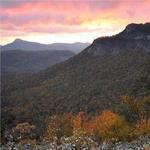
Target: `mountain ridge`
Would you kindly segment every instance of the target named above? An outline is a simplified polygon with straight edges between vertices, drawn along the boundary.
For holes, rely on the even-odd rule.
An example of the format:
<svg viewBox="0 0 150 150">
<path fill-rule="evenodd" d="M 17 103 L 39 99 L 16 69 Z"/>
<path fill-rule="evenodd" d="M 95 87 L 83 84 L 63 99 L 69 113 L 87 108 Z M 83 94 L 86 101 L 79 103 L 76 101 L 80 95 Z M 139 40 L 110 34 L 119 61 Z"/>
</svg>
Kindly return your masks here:
<svg viewBox="0 0 150 150">
<path fill-rule="evenodd" d="M 106 37 L 101 37 L 94 40 L 92 44 L 88 49 L 87 51 L 92 54 L 97 55 L 118 54 L 119 52 L 128 51 L 135 51 L 140 49 L 146 51 L 150 51 L 149 46 L 150 48 L 150 23 L 147 23 L 143 24 L 131 24 L 127 25 L 125 29 L 121 32 L 114 36 Z"/>
<path fill-rule="evenodd" d="M 104 38 L 96 39 L 93 44 L 88 47 L 78 54 L 64 62 L 60 63 L 48 68 L 40 73 L 33 75 L 27 78 L 19 78 L 14 82 L 9 82 L 8 86 L 4 83 L 2 84 L 3 96 L 2 101 L 3 111 L 8 110 L 14 115 L 15 115 L 17 120 L 24 120 L 28 119 L 34 121 L 32 122 L 37 122 L 38 119 L 45 119 L 47 115 L 62 114 L 66 112 L 71 112 L 75 113 L 82 110 L 86 112 L 91 115 L 94 115 L 105 109 L 110 109 L 115 110 L 120 103 L 120 98 L 122 95 L 129 94 L 142 97 L 146 96 L 150 94 L 149 82 L 150 66 L 150 51 L 149 39 L 140 39 L 140 46 L 138 45 L 139 39 L 135 39 L 134 38 L 135 42 L 129 39 L 121 41 L 123 38 L 118 37 L 118 33 L 116 36 Z M 117 49 L 117 53 L 112 53 Z M 105 53 L 101 53 L 102 50 Z"/>
<path fill-rule="evenodd" d="M 20 50 L 33 51 L 50 50 L 69 50 L 74 52 L 77 53 L 84 49 L 85 48 L 91 44 L 89 43 L 82 43 L 78 42 L 72 43 L 60 43 L 44 44 L 36 42 L 27 41 L 20 39 L 15 39 L 14 41 L 5 45 L 1 46 L 1 50 L 3 51 L 8 50 L 18 50 L 16 49 Z"/>
</svg>

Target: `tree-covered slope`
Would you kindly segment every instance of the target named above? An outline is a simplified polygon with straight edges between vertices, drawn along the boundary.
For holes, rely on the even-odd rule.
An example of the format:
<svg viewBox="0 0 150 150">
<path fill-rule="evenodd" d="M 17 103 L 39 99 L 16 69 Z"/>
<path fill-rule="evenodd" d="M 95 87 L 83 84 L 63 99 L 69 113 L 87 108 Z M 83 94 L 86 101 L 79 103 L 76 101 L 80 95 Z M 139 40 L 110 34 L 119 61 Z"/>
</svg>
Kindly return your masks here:
<svg viewBox="0 0 150 150">
<path fill-rule="evenodd" d="M 10 50 L 8 51 L 2 51 L 1 54 L 1 69 L 2 73 L 34 73 L 45 69 L 50 66 L 65 60 L 73 56 L 74 54 L 73 52 L 69 51 L 30 51 L 14 50 Z"/>
<path fill-rule="evenodd" d="M 150 72 L 149 68 L 150 60 L 150 46 L 149 35 L 143 33 L 141 39 L 141 31 L 130 39 L 132 30 L 129 33 L 130 36 L 122 36 L 122 33 L 112 37 L 102 38 L 95 40 L 94 43 L 79 54 L 62 63 L 53 66 L 33 76 L 21 78 L 15 81 L 10 83 L 11 87 L 7 85 L 3 86 L 3 98 L 2 102 L 3 110 L 11 112 L 16 118 L 16 120 L 24 120 L 28 119 L 36 122 L 40 118 L 44 118 L 48 115 L 67 112 L 76 112 L 83 110 L 92 115 L 100 111 L 108 108 L 115 109 L 115 107 L 119 102 L 121 96 L 127 93 L 138 96 L 144 96 L 149 95 L 149 78 Z M 140 28 L 145 28 L 145 25 L 141 25 Z M 143 75 L 145 80 L 143 81 Z M 136 39 L 140 36 L 140 38 Z"/>
</svg>

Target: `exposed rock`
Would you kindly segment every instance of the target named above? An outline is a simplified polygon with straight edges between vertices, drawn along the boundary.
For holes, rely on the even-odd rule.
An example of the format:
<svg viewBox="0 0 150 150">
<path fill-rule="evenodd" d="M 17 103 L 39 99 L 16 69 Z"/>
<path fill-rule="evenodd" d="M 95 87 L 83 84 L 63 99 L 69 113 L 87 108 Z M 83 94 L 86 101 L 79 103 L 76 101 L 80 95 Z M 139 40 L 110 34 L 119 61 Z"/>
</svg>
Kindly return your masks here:
<svg viewBox="0 0 150 150">
<path fill-rule="evenodd" d="M 90 148 L 86 145 L 85 145 L 79 148 L 82 150 L 149 150 L 150 148 L 150 137 L 147 136 L 143 137 L 142 136 L 137 139 L 130 142 L 123 142 L 109 143 L 109 144 L 104 142 L 104 143 L 96 147 Z M 44 141 L 38 145 L 35 146 L 35 148 L 33 148 L 28 144 L 23 145 L 19 144 L 14 145 L 14 144 L 15 143 L 11 142 L 4 147 L 4 146 L 0 148 L 0 150 L 33 150 L 76 150 L 75 145 L 76 147 L 75 143 L 64 143 L 60 145 L 55 144 L 57 143 L 52 143 Z"/>
<path fill-rule="evenodd" d="M 94 41 L 92 45 L 88 48 L 87 49 L 88 53 L 100 56 L 113 54 L 118 54 L 119 52 L 134 51 L 145 51 L 149 52 L 150 51 L 149 46 L 150 48 L 150 23 L 145 23 L 147 24 L 129 24 L 125 29 L 125 30 L 118 34 L 114 36 L 108 37 L 102 37 L 95 40 Z"/>
</svg>

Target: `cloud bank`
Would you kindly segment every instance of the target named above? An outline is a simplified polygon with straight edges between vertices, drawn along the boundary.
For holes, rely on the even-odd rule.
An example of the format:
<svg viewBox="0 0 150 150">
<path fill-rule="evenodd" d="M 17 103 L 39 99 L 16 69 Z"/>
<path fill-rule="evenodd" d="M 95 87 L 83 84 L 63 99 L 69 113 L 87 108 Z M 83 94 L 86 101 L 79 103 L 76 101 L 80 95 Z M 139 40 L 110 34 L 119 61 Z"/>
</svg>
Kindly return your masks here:
<svg viewBox="0 0 150 150">
<path fill-rule="evenodd" d="M 66 35 L 65 39 L 67 42 L 67 35 L 68 37 L 68 42 L 75 42 L 73 37 L 77 34 L 84 35 L 85 41 L 90 41 L 94 38 L 101 36 L 114 34 L 118 32 L 126 26 L 129 23 L 133 22 L 140 23 L 149 21 L 150 7 L 150 0 L 93 0 L 95 1 L 89 0 L 30 0 L 2 0 L 0 6 L 0 17 L 1 21 L 0 25 L 1 33 L 1 40 L 3 44 L 13 38 L 20 36 L 23 38 L 31 38 L 35 35 L 41 37 L 41 40 L 43 35 L 43 41 L 52 42 L 47 39 L 44 40 L 44 36 L 49 37 L 52 41 L 57 42 L 57 35 L 63 37 L 61 42 L 64 42 L 64 35 Z M 52 36 L 55 38 L 53 40 Z"/>
</svg>

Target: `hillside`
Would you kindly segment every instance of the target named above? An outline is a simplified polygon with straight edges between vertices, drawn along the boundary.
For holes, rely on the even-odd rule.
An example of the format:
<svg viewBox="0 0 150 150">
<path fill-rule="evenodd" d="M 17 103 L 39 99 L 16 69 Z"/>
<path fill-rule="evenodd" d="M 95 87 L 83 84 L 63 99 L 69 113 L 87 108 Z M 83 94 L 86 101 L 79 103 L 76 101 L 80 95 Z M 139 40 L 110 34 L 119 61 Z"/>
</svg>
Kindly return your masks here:
<svg viewBox="0 0 150 150">
<path fill-rule="evenodd" d="M 53 66 L 31 77 L 19 79 L 4 86 L 2 85 L 3 94 L 2 101 L 3 112 L 9 112 L 15 116 L 15 120 L 23 121 L 24 120 L 28 120 L 32 122 L 37 123 L 48 115 L 64 113 L 65 112 L 78 112 L 82 110 L 93 116 L 106 108 L 115 109 L 120 102 L 120 97 L 126 93 L 142 97 L 150 94 L 149 78 L 150 68 L 150 23 L 145 24 L 134 24 L 128 25 L 124 31 L 115 36 L 96 39 L 92 44 L 79 54 L 62 63 Z"/>
<path fill-rule="evenodd" d="M 20 73 L 18 74 L 25 73 L 35 73 L 45 69 L 50 66 L 63 61 L 73 56 L 74 54 L 73 52 L 69 51 L 30 51 L 14 50 L 11 50 L 7 51 L 2 51 L 1 54 L 1 69 L 2 73 Z"/>
<path fill-rule="evenodd" d="M 73 51 L 74 53 L 78 53 L 91 44 L 89 43 L 78 43 L 80 42 L 72 43 L 57 43 L 47 44 L 43 44 L 35 42 L 26 41 L 21 39 L 15 39 L 14 41 L 5 45 L 1 46 L 1 50 L 3 51 L 8 50 L 16 50 L 20 49 L 19 50 L 29 51 L 33 51 L 50 50 L 61 50 L 65 51 L 66 50 Z"/>
</svg>

